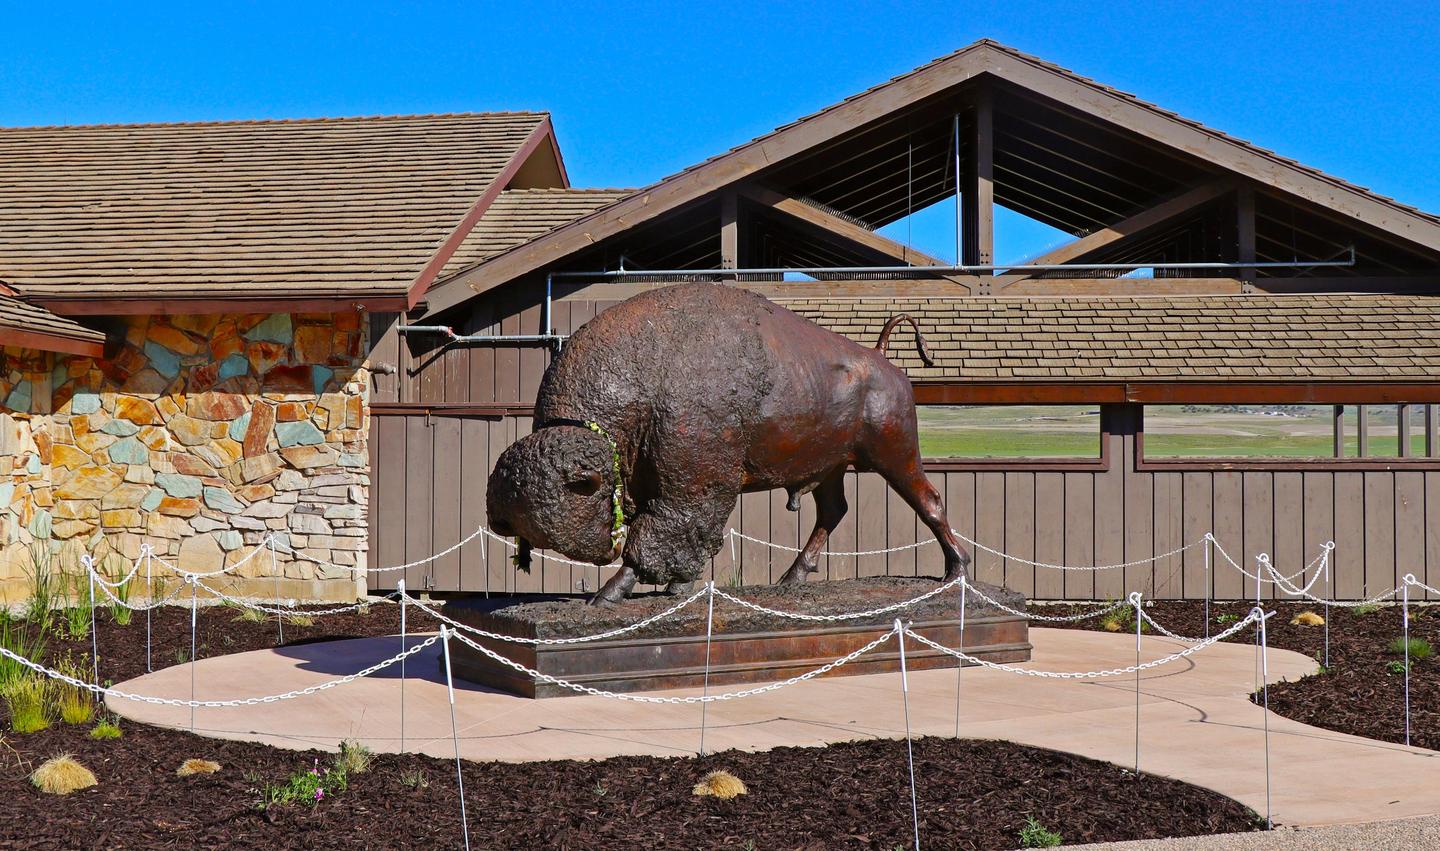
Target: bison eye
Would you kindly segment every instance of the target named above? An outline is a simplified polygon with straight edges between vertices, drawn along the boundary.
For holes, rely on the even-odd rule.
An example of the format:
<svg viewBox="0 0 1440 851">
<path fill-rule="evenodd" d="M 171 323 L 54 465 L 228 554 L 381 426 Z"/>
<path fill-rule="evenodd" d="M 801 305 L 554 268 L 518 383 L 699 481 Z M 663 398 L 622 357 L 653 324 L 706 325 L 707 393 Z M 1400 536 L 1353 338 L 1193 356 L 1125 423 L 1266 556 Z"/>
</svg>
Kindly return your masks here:
<svg viewBox="0 0 1440 851">
<path fill-rule="evenodd" d="M 567 489 L 576 494 L 583 496 L 590 496 L 596 493 L 602 486 L 601 475 L 597 472 L 590 472 L 582 474 L 579 478 L 573 479 L 566 484 Z"/>
</svg>

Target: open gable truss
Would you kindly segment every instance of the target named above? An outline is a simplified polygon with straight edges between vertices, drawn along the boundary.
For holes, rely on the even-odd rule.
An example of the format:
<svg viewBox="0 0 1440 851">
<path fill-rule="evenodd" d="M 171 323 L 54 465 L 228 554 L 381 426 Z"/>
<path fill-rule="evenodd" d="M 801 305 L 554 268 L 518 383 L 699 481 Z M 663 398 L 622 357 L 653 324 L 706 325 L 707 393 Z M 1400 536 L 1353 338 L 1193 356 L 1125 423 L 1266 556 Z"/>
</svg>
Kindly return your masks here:
<svg viewBox="0 0 1440 851">
<path fill-rule="evenodd" d="M 437 282 L 426 296 L 429 314 L 445 310 L 494 287 L 547 269 L 732 268 L 743 259 L 785 255 L 793 265 L 944 265 L 904 246 L 877 244 L 875 229 L 948 196 L 959 195 L 963 226 L 961 259 L 966 266 L 993 263 L 991 204 L 997 203 L 1077 236 L 1077 242 L 1039 260 L 1064 263 L 1227 262 L 1297 263 L 1295 268 L 1218 272 L 1196 276 L 1233 278 L 1226 286 L 1274 289 L 1325 288 L 1343 276 L 1342 289 L 1425 289 L 1440 279 L 1440 219 L 994 42 L 981 41 L 660 181 L 562 227 Z M 1057 275 L 1004 274 L 946 275 L 973 294 L 997 293 L 1023 281 L 1028 289 Z M 760 209 L 774 231 L 798 234 L 782 252 L 759 247 L 744 223 L 746 206 Z M 1307 271 L 1305 261 L 1346 259 L 1354 249 L 1354 267 Z M 646 251 L 640 234 L 674 243 L 668 251 Z"/>
</svg>

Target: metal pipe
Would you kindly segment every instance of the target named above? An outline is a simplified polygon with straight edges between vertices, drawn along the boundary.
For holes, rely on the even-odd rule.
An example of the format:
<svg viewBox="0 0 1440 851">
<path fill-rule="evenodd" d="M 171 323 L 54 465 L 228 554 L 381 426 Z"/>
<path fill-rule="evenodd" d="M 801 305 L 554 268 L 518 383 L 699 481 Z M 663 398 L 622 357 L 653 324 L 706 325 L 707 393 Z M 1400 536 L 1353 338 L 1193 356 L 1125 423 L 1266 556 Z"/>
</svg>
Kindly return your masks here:
<svg viewBox="0 0 1440 851">
<path fill-rule="evenodd" d="M 1033 271 L 1115 271 L 1149 269 L 1239 270 L 1244 269 L 1289 268 L 1350 267 L 1356 262 L 1352 259 L 1339 261 L 1309 261 L 1233 263 L 1229 262 L 1070 264 L 1002 264 L 927 266 L 784 267 L 739 269 L 613 270 L 585 272 L 551 272 L 553 278 L 612 278 L 616 277 L 729 276 L 752 274 L 858 274 L 912 272 L 947 274 L 960 274 L 980 272 Z"/>
<path fill-rule="evenodd" d="M 487 334 L 457 335 L 452 328 L 446 326 L 416 325 L 414 326 L 399 326 L 397 330 L 403 333 L 408 332 L 437 333 L 447 336 L 451 342 L 460 343 L 482 341 L 546 342 L 562 342 L 566 335 L 552 334 L 493 335 Z"/>
</svg>

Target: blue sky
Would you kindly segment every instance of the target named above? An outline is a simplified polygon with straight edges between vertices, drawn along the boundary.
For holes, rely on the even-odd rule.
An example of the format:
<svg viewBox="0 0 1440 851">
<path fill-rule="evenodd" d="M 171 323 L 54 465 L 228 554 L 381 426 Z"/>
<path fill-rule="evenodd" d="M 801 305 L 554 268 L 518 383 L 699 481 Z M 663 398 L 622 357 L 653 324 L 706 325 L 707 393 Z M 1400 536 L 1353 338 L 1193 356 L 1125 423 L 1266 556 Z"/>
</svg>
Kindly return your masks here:
<svg viewBox="0 0 1440 851">
<path fill-rule="evenodd" d="M 1440 20 L 1433 3 L 1059 3 L 1009 2 L 815 3 L 354 3 L 339 4 L 5 4 L 0 62 L 0 125 L 225 119 L 540 108 L 552 111 L 571 175 L 577 185 L 639 186 L 984 36 L 995 38 L 1342 177 L 1432 211 L 1440 211 Z M 997 224 L 997 256 L 1011 261 L 1045 247 L 1060 236 L 1009 218 Z M 953 227 L 945 210 L 935 210 L 908 229 L 915 243 L 944 256 L 953 255 Z"/>
</svg>

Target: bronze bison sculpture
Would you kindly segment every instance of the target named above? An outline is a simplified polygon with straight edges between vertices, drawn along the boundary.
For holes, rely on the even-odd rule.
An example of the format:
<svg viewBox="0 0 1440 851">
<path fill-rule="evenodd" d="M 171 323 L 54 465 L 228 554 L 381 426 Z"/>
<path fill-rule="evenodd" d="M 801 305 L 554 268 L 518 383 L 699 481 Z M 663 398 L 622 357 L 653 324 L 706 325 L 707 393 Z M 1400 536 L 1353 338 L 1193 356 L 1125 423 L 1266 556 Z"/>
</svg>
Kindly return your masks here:
<svg viewBox="0 0 1440 851">
<path fill-rule="evenodd" d="M 752 292 L 721 284 L 689 283 L 648 291 L 605 311 L 576 331 L 545 372 L 535 405 L 534 430 L 502 452 L 488 481 L 487 514 L 493 531 L 519 539 L 518 565 L 527 569 L 532 546 L 603 566 L 620 556 L 623 564 L 591 601 L 610 605 L 623 599 L 638 581 L 686 590 L 723 545 L 727 519 L 741 493 L 786 488 L 790 510 L 798 510 L 800 497 L 810 492 L 816 506 L 816 528 L 780 582 L 797 583 L 816 570 L 818 555 L 847 510 L 843 484 L 846 468 L 879 473 L 912 508 L 941 543 L 947 580 L 957 577 L 971 560 L 950 529 L 940 494 L 923 474 L 911 382 L 883 354 L 890 332 L 909 316 L 894 316 L 884 325 L 876 349 L 868 349 Z M 930 358 L 916 327 L 917 343 L 927 364 Z"/>
</svg>

